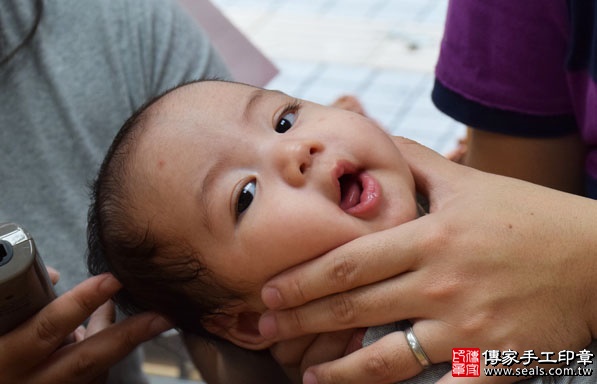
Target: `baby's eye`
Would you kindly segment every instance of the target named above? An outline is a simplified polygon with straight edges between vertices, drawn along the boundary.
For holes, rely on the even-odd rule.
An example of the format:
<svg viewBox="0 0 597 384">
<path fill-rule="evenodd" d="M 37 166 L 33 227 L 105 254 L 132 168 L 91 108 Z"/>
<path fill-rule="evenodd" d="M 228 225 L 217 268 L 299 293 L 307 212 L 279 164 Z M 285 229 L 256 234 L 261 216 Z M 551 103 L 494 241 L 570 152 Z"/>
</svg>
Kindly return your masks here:
<svg viewBox="0 0 597 384">
<path fill-rule="evenodd" d="M 283 115 L 278 122 L 275 128 L 275 131 L 279 133 L 284 133 L 290 129 L 293 125 L 296 119 L 296 113 L 294 112 L 288 112 Z"/>
<path fill-rule="evenodd" d="M 255 196 L 256 188 L 256 181 L 252 180 L 243 187 L 238 197 L 236 208 L 236 212 L 237 216 L 241 215 L 246 209 L 248 209 L 253 200 Z"/>
</svg>

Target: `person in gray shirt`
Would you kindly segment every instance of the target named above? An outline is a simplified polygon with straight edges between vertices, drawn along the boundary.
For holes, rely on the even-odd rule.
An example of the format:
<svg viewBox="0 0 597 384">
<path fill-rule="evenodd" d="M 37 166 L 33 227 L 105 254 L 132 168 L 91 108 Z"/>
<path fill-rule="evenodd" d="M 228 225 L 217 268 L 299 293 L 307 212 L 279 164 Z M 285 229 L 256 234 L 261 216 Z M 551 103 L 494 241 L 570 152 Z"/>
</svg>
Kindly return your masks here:
<svg viewBox="0 0 597 384">
<path fill-rule="evenodd" d="M 113 137 L 123 121 L 147 99 L 183 82 L 204 77 L 229 78 L 228 70 L 197 23 L 173 0 L 1 0 L 0 5 L 0 175 L 0 222 L 14 221 L 26 227 L 34 238 L 46 264 L 57 269 L 62 277 L 55 287 L 60 297 L 30 322 L 0 339 L 0 367 L 3 379 L 21 382 L 32 380 L 36 382 L 89 382 L 137 344 L 168 328 L 168 323 L 150 313 L 115 325 L 99 321 L 88 324 L 88 334 L 101 331 L 104 336 L 86 339 L 67 349 L 61 347 L 64 337 L 75 329 L 91 312 L 119 289 L 119 283 L 109 276 L 88 279 L 84 259 L 86 248 L 86 218 L 89 201 L 88 188 Z M 134 376 L 112 375 L 111 382 L 137 383 L 145 380 L 138 369 Z M 64 293 L 84 281 L 72 291 Z"/>
</svg>

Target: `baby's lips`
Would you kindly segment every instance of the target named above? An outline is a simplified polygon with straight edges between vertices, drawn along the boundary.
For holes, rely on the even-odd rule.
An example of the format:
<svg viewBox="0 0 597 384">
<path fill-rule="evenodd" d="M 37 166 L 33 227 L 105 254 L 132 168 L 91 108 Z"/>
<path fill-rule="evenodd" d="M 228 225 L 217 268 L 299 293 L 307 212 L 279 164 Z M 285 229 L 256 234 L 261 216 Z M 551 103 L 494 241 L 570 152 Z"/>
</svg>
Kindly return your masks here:
<svg viewBox="0 0 597 384">
<path fill-rule="evenodd" d="M 362 191 L 359 203 L 353 207 L 346 210 L 347 213 L 362 219 L 371 218 L 379 211 L 381 200 L 381 186 L 377 180 L 371 174 L 364 172 L 359 175 Z"/>
<path fill-rule="evenodd" d="M 348 161 L 344 160 L 339 160 L 336 164 L 332 171 L 331 176 L 332 182 L 335 187 L 337 191 L 337 201 L 339 206 L 342 202 L 342 188 L 340 179 L 344 176 L 351 175 L 357 173 L 357 167 Z"/>
</svg>

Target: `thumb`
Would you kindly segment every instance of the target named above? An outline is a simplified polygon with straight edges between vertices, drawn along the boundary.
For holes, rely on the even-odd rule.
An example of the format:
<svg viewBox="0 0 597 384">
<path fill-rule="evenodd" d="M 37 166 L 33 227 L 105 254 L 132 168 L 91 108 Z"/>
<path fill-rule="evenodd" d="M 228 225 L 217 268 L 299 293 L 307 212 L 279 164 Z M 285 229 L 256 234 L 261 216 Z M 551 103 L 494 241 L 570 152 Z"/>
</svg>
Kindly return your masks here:
<svg viewBox="0 0 597 384">
<path fill-rule="evenodd" d="M 401 137 L 393 137 L 393 141 L 400 151 L 405 159 L 413 175 L 418 191 L 428 197 L 432 205 L 437 204 L 441 198 L 447 196 L 452 190 L 455 182 L 459 180 L 464 180 L 470 172 L 475 172 L 471 168 L 454 163 L 431 149 L 424 146 L 412 140 Z"/>
</svg>

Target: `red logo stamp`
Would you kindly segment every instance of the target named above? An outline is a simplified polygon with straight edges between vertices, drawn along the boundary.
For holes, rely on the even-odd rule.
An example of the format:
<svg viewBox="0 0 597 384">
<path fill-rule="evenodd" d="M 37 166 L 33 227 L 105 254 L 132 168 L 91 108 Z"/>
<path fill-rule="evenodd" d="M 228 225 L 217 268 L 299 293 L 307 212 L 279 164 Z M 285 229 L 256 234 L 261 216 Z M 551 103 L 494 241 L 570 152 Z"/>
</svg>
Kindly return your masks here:
<svg viewBox="0 0 597 384">
<path fill-rule="evenodd" d="M 480 348 L 453 348 L 452 357 L 452 377 L 480 377 Z"/>
</svg>

